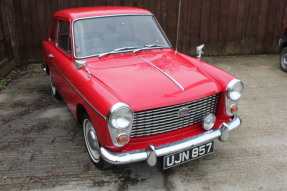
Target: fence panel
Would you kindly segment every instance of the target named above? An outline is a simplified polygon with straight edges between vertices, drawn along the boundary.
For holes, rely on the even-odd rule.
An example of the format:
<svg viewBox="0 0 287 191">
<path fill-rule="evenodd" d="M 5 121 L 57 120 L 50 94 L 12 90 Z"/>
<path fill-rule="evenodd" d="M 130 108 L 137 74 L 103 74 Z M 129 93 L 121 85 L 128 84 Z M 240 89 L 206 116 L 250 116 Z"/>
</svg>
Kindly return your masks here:
<svg viewBox="0 0 287 191">
<path fill-rule="evenodd" d="M 206 55 L 212 55 L 254 54 L 271 53 L 278 53 L 278 41 L 282 28 L 287 22 L 287 4 L 286 0 L 182 0 L 178 50 L 187 54 L 194 54 L 196 46 L 203 43 L 206 45 Z M 61 9 L 86 6 L 133 6 L 147 9 L 151 11 L 155 14 L 174 47 L 175 47 L 177 26 L 178 6 L 180 0 L 78 0 L 48 0 L 44 1 L 34 0 L 1 0 L 2 2 L 7 1 L 12 2 L 16 26 L 13 32 L 17 34 L 19 46 L 20 56 L 22 62 L 29 61 L 39 61 L 42 59 L 41 42 L 46 39 L 51 16 L 55 12 Z M 8 16 L 1 21 L 5 20 L 9 21 Z"/>
</svg>

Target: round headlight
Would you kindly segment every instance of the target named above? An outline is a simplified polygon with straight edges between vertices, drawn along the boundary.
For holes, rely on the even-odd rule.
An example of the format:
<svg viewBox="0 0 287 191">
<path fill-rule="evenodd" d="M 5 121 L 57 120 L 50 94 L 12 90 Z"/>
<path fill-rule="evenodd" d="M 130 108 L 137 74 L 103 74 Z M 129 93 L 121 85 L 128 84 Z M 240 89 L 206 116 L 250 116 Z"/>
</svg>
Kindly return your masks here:
<svg viewBox="0 0 287 191">
<path fill-rule="evenodd" d="M 124 129 L 128 127 L 132 124 L 133 120 L 133 113 L 131 109 L 126 105 L 122 103 L 120 104 L 122 105 L 118 105 L 116 104 L 114 109 L 112 108 L 109 118 L 109 123 L 113 128 L 118 129 Z"/>
<path fill-rule="evenodd" d="M 227 94 L 228 98 L 234 101 L 239 100 L 241 96 L 244 88 L 244 86 L 241 80 L 237 79 L 232 80 L 228 85 L 227 88 L 227 91 L 228 89 Z"/>
<path fill-rule="evenodd" d="M 211 114 L 207 114 L 205 117 L 204 115 L 202 123 L 204 129 L 206 130 L 210 130 L 214 125 L 216 120 L 216 118 L 214 114 L 210 113 Z"/>
<path fill-rule="evenodd" d="M 112 141 L 115 146 L 120 147 L 124 146 L 124 145 L 128 144 L 128 143 L 130 139 L 134 114 L 130 107 L 127 104 L 120 102 L 113 105 L 108 114 L 107 119 L 108 126 L 111 138 Z"/>
</svg>

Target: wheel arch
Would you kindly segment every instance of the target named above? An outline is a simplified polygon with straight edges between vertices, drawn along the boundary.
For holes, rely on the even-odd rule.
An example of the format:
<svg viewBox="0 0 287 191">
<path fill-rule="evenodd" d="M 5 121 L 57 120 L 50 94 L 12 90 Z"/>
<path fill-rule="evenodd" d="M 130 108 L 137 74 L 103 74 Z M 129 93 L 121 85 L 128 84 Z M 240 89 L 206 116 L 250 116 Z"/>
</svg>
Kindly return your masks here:
<svg viewBox="0 0 287 191">
<path fill-rule="evenodd" d="M 48 64 L 45 64 L 46 68 L 46 71 L 47 75 L 50 75 L 50 71 L 49 66 Z"/>
<path fill-rule="evenodd" d="M 280 51 L 282 51 L 286 46 L 287 48 L 287 41 L 286 41 L 282 43 L 280 47 Z M 286 36 L 286 38 L 287 38 L 287 37 Z"/>
<path fill-rule="evenodd" d="M 78 123 L 82 124 L 83 120 L 83 116 L 86 112 L 87 114 L 87 111 L 83 105 L 81 104 L 77 104 L 76 111 L 76 115 Z"/>
<path fill-rule="evenodd" d="M 282 51 L 287 45 L 287 25 L 286 25 L 283 30 L 282 33 L 282 35 L 281 40 L 282 40 L 280 44 L 280 51 Z"/>
</svg>

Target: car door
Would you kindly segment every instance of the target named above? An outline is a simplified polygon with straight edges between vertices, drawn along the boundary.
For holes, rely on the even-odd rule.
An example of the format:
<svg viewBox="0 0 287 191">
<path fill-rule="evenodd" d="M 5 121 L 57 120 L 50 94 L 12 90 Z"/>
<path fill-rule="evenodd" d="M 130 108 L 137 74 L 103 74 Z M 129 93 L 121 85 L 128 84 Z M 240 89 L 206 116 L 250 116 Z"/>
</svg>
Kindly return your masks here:
<svg viewBox="0 0 287 191">
<path fill-rule="evenodd" d="M 59 73 L 55 64 L 55 56 L 57 53 L 58 32 L 58 19 L 56 18 L 52 18 L 50 28 L 48 41 L 44 41 L 43 46 L 44 52 L 44 56 L 45 62 L 48 66 L 49 67 L 49 71 L 48 71 L 51 77 L 51 81 L 53 81 L 53 84 L 58 90 L 60 86 L 59 84 L 61 75 Z"/>
<path fill-rule="evenodd" d="M 54 58 L 53 58 L 58 74 L 59 75 L 56 75 L 58 82 L 57 86 L 58 85 L 57 89 L 69 108 L 70 108 L 74 114 L 74 112 L 76 105 L 76 101 L 78 97 L 76 90 L 77 88 L 75 82 L 79 78 L 73 62 L 72 52 L 71 27 L 71 23 L 67 20 L 60 18 L 59 17 L 57 34 L 58 36 L 56 46 L 57 46 L 56 50 L 54 53 Z"/>
<path fill-rule="evenodd" d="M 54 56 L 54 63 L 56 67 L 58 74 L 60 75 L 58 79 L 58 86 L 57 88 L 60 94 L 65 101 L 68 93 L 67 87 L 68 89 L 69 87 L 66 80 L 67 79 L 66 75 L 67 73 L 66 71 L 71 63 L 72 62 L 71 53 L 70 34 L 69 29 L 70 24 L 67 20 L 59 19 L 58 26 L 57 36 L 58 35 L 56 46 L 58 47 L 55 49 Z"/>
</svg>

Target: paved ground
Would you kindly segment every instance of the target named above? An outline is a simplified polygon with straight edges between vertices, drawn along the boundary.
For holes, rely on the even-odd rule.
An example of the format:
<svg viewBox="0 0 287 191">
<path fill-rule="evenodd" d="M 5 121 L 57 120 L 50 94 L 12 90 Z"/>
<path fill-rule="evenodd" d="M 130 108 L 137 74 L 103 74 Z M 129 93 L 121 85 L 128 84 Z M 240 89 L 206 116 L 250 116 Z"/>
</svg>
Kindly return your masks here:
<svg viewBox="0 0 287 191">
<path fill-rule="evenodd" d="M 82 132 L 72 115 L 63 102 L 57 101 L 51 97 L 48 77 L 40 71 L 40 64 L 32 64 L 13 71 L 6 89 L 0 92 L 0 190 L 116 190 L 197 190 L 201 191 L 244 190 L 287 190 L 287 129 L 286 125 L 287 119 L 287 74 L 278 69 L 278 55 L 261 55 L 259 56 L 229 57 L 214 57 L 204 58 L 204 60 L 234 74 L 244 81 L 246 90 L 240 104 L 239 114 L 243 121 L 242 127 L 230 134 L 230 140 L 226 143 L 216 142 L 216 154 L 208 156 L 168 170 L 163 171 L 157 168 L 149 167 L 145 162 L 115 167 L 105 171 L 99 171 L 91 163 L 84 145 Z"/>
</svg>

